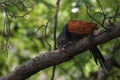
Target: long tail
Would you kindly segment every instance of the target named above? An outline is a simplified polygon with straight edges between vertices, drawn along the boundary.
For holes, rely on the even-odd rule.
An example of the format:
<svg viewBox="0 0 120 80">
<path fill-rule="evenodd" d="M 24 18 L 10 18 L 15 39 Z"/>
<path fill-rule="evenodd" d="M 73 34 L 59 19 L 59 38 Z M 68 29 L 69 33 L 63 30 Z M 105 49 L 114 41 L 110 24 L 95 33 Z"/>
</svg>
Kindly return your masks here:
<svg viewBox="0 0 120 80">
<path fill-rule="evenodd" d="M 109 67 L 103 56 L 98 48 L 95 46 L 96 47 L 92 47 L 90 50 L 90 51 L 92 54 L 97 65 L 98 65 L 98 61 L 100 65 L 103 69 L 104 69 L 108 70 L 109 68 Z"/>
</svg>

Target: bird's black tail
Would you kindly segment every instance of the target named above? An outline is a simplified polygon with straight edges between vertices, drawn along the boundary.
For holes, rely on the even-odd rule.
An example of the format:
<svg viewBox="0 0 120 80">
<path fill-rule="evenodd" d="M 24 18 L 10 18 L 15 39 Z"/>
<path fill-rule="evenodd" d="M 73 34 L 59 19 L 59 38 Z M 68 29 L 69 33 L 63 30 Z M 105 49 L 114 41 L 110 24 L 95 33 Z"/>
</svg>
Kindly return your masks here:
<svg viewBox="0 0 120 80">
<path fill-rule="evenodd" d="M 90 50 L 90 51 L 92 54 L 97 65 L 98 65 L 98 61 L 99 63 L 103 69 L 104 69 L 108 70 L 109 68 L 109 67 L 103 56 L 98 48 L 95 46 L 94 48 L 93 46 Z"/>
</svg>

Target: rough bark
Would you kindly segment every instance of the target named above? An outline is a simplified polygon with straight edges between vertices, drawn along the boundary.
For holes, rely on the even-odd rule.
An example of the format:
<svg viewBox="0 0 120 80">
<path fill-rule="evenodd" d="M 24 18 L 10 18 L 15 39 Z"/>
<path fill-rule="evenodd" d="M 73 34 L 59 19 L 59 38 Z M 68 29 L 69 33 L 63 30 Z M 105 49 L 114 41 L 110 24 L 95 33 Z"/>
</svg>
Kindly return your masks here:
<svg viewBox="0 0 120 80">
<path fill-rule="evenodd" d="M 15 68 L 16 69 L 12 71 L 7 75 L 5 76 L 0 78 L 0 80 L 25 80 L 25 79 L 30 77 L 32 75 L 40 71 L 41 70 L 42 70 L 51 66 L 60 64 L 60 63 L 68 61 L 72 59 L 72 57 L 73 57 L 78 54 L 82 53 L 82 52 L 87 50 L 91 47 L 95 45 L 99 45 L 109 41 L 116 38 L 120 36 L 120 23 L 117 23 L 113 26 L 109 26 L 109 30 L 104 30 L 98 35 L 94 36 L 94 40 L 92 42 L 92 46 L 90 40 L 89 41 L 89 37 L 86 37 L 71 44 L 70 44 L 64 49 L 58 51 L 58 50 L 51 52 L 47 52 L 36 57 L 30 60 Z M 67 55 L 71 55 L 71 57 L 65 56 Z"/>
</svg>

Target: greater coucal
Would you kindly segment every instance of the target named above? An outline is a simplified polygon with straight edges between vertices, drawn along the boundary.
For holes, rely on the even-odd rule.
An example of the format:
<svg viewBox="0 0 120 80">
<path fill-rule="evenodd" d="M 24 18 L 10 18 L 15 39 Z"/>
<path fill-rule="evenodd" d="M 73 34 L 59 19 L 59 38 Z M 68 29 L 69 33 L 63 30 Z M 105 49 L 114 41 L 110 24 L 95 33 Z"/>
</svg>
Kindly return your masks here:
<svg viewBox="0 0 120 80">
<path fill-rule="evenodd" d="M 70 20 L 63 28 L 62 32 L 60 34 L 57 39 L 58 47 L 58 48 L 62 48 L 63 46 L 69 42 L 77 40 L 83 38 L 87 36 L 92 32 L 95 30 L 99 29 L 98 28 L 96 23 L 89 22 L 80 20 Z M 102 67 L 106 69 L 108 68 L 108 66 L 103 56 L 100 51 L 97 47 L 98 46 L 93 46 L 93 47 L 89 49 L 93 56 L 96 63 L 97 65 L 98 63 L 98 61 L 101 66 Z"/>
</svg>

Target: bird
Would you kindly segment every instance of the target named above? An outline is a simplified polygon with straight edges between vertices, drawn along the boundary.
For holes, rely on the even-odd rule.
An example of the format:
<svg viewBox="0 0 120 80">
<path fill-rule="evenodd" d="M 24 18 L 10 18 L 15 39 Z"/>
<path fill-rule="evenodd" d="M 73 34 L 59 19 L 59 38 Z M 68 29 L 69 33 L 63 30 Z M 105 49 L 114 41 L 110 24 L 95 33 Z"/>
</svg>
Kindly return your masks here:
<svg viewBox="0 0 120 80">
<path fill-rule="evenodd" d="M 71 42 L 76 40 L 81 39 L 87 36 L 93 31 L 97 30 L 98 28 L 96 23 L 86 21 L 80 20 L 69 20 L 71 21 L 67 21 L 69 22 L 65 24 L 62 30 L 62 32 L 58 35 L 57 40 L 58 47 L 60 50 L 63 46 L 69 42 Z M 92 53 L 92 54 L 94 58 L 95 63 L 98 65 L 98 62 L 102 68 L 107 69 L 108 69 L 108 65 L 101 52 L 97 47 L 98 46 L 94 46 L 89 49 L 90 53 Z"/>
</svg>

